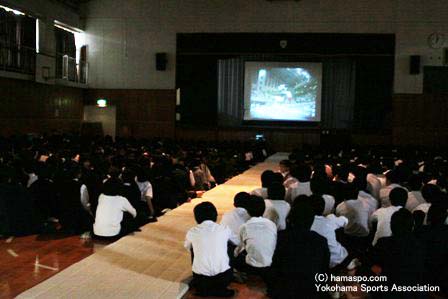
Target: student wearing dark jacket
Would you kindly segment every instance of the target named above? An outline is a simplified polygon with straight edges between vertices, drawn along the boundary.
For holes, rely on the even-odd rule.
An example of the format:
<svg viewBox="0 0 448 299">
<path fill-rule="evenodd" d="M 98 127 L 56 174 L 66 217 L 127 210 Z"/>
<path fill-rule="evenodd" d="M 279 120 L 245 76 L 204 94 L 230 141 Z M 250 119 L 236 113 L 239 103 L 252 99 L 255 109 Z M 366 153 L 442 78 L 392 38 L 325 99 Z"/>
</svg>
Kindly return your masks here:
<svg viewBox="0 0 448 299">
<path fill-rule="evenodd" d="M 271 280 L 268 284 L 272 298 L 321 298 L 327 294 L 317 292 L 315 285 L 315 274 L 322 274 L 327 272 L 330 258 L 330 254 L 326 239 L 310 229 L 314 219 L 313 209 L 310 200 L 307 198 L 302 200 L 297 200 L 291 210 L 287 219 L 287 229 L 279 233 L 276 247 L 271 268 Z"/>
</svg>

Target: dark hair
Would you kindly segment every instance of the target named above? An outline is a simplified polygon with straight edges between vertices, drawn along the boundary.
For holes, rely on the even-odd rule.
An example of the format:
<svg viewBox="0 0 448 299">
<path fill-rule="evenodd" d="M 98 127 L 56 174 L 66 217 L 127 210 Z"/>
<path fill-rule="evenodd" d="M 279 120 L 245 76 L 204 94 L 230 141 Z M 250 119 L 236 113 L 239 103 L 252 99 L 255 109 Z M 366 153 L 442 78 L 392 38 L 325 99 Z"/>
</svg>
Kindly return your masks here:
<svg viewBox="0 0 448 299">
<path fill-rule="evenodd" d="M 216 222 L 217 218 L 217 212 L 216 208 L 212 203 L 207 201 L 208 202 L 204 202 L 197 204 L 194 208 L 194 213 L 195 219 L 198 224 L 200 224 L 205 221 L 208 220 Z"/>
<path fill-rule="evenodd" d="M 293 200 L 292 205 L 293 206 L 297 204 L 302 201 L 309 201 L 310 203 L 310 199 L 309 196 L 305 195 L 306 194 L 302 194 L 298 196 Z"/>
<path fill-rule="evenodd" d="M 237 207 L 246 208 L 249 200 L 250 200 L 250 194 L 246 192 L 240 192 L 236 194 L 234 198 L 234 206 Z"/>
<path fill-rule="evenodd" d="M 433 203 L 438 201 L 440 198 L 442 192 L 438 186 L 431 184 L 427 184 L 422 187 L 422 195 L 425 200 L 429 203 Z"/>
<path fill-rule="evenodd" d="M 311 170 L 309 166 L 305 164 L 301 164 L 294 168 L 291 174 L 291 175 L 299 180 L 299 182 L 306 182 L 310 181 L 311 174 Z"/>
<path fill-rule="evenodd" d="M 387 180 L 391 183 L 395 183 L 396 184 L 400 183 L 400 178 L 399 174 L 397 170 L 390 170 L 392 171 L 388 171 L 385 176 Z"/>
<path fill-rule="evenodd" d="M 417 191 L 421 190 L 423 182 L 422 178 L 421 176 L 417 174 L 414 174 L 409 177 L 408 184 L 410 191 Z"/>
<path fill-rule="evenodd" d="M 279 163 L 279 165 L 281 165 L 288 168 L 291 168 L 292 164 L 290 160 L 288 160 L 284 159 L 286 160 L 281 160 Z"/>
<path fill-rule="evenodd" d="M 272 178 L 272 182 L 278 182 L 283 183 L 284 179 L 281 173 L 276 172 L 276 173 L 273 174 Z"/>
<path fill-rule="evenodd" d="M 323 214 L 325 207 L 325 202 L 322 196 L 313 194 L 313 195 L 310 196 L 310 200 L 313 208 L 314 214 L 315 215 L 321 216 Z"/>
<path fill-rule="evenodd" d="M 389 196 L 390 201 L 393 206 L 400 206 L 404 207 L 406 204 L 408 196 L 408 194 L 406 190 L 403 188 L 397 187 L 395 188 L 394 188 L 390 191 Z"/>
<path fill-rule="evenodd" d="M 435 204 L 432 204 L 428 211 L 427 218 L 428 224 L 432 226 L 434 226 L 443 225 L 448 215 L 447 216 L 447 211 L 446 206 L 443 205 L 439 203 Z"/>
<path fill-rule="evenodd" d="M 122 189 L 121 184 L 119 180 L 115 178 L 109 178 L 104 184 L 102 189 L 102 193 L 105 195 L 110 196 L 115 196 L 120 195 Z"/>
<path fill-rule="evenodd" d="M 272 184 L 267 187 L 268 198 L 272 200 L 284 200 L 285 196 L 285 187 L 279 182 L 273 182 Z"/>
<path fill-rule="evenodd" d="M 391 229 L 393 236 L 401 236 L 406 235 L 412 233 L 414 222 L 412 214 L 407 209 L 401 208 L 401 209 L 397 211 L 392 215 L 391 220 Z M 394 190 L 397 189 L 396 187 Z"/>
<path fill-rule="evenodd" d="M 349 200 L 356 199 L 358 198 L 359 190 L 356 185 L 355 183 L 349 183 L 345 185 L 343 191 L 344 196 L 344 200 Z"/>
<path fill-rule="evenodd" d="M 271 170 L 265 170 L 261 175 L 261 176 L 262 187 L 267 187 L 272 183 L 274 172 Z"/>
<path fill-rule="evenodd" d="M 260 217 L 264 214 L 265 208 L 265 202 L 263 198 L 255 195 L 251 195 L 251 196 L 246 209 L 247 209 L 248 214 L 252 217 Z"/>
<path fill-rule="evenodd" d="M 127 169 L 124 169 L 121 175 L 121 177 L 124 183 L 130 183 L 135 182 L 135 174 L 132 170 L 125 168 Z"/>
<path fill-rule="evenodd" d="M 329 190 L 329 185 L 328 180 L 322 177 L 313 177 L 310 181 L 310 188 L 313 194 L 320 194 L 320 195 L 324 194 L 328 194 Z"/>
<path fill-rule="evenodd" d="M 300 200 L 296 202 L 291 209 L 288 216 L 286 220 L 288 228 L 295 229 L 309 230 L 313 224 L 314 218 L 314 214 L 313 207 L 308 197 L 306 200 Z"/>
</svg>

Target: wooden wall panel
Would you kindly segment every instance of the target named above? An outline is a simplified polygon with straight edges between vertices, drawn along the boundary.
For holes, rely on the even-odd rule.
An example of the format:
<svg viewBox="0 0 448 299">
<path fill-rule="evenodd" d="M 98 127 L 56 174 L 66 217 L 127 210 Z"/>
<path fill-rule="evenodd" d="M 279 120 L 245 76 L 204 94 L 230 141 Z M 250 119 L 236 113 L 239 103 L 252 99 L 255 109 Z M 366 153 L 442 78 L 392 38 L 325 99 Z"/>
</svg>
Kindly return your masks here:
<svg viewBox="0 0 448 299">
<path fill-rule="evenodd" d="M 123 136 L 148 137 L 168 137 L 173 138 L 175 129 L 175 106 L 176 94 L 174 90 L 132 90 L 110 89 L 90 89 L 85 91 L 85 98 L 84 103 L 87 105 L 95 105 L 98 98 L 106 98 L 110 105 L 116 106 L 117 112 L 117 136 Z"/>
<path fill-rule="evenodd" d="M 79 89 L 61 86 L 41 84 L 30 81 L 4 78 L 0 78 L 0 135 L 8 136 L 13 134 L 50 132 L 55 130 L 67 132 L 70 131 L 79 131 L 80 121 L 82 117 L 83 95 L 83 90 Z"/>
</svg>

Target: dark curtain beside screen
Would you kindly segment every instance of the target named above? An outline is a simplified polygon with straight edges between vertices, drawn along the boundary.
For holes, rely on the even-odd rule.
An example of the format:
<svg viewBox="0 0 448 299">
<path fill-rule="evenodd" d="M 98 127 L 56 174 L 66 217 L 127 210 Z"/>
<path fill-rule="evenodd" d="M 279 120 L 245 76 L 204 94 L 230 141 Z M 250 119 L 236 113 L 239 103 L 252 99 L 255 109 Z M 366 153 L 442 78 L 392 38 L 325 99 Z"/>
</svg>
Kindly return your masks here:
<svg viewBox="0 0 448 299">
<path fill-rule="evenodd" d="M 321 118 L 321 125 L 323 128 L 342 129 L 352 128 L 355 99 L 356 69 L 356 64 L 354 60 L 349 58 L 334 58 L 322 60 L 323 68 Z M 243 115 L 244 89 L 244 66 L 245 58 L 218 59 L 218 124 L 221 126 L 237 126 L 242 124 Z M 250 60 L 267 61 L 274 61 L 269 57 L 251 57 Z M 299 59 L 290 59 L 288 60 L 283 59 L 283 61 L 295 61 L 300 62 Z"/>
</svg>

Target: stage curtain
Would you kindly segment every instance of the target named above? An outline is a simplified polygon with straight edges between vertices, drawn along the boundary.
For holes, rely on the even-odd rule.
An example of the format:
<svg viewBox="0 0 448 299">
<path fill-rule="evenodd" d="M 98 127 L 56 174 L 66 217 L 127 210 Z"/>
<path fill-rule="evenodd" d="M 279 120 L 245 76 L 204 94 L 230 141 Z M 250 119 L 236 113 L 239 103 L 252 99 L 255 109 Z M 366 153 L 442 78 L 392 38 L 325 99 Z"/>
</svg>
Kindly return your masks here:
<svg viewBox="0 0 448 299">
<path fill-rule="evenodd" d="M 348 129 L 352 127 L 353 119 L 353 114 L 355 102 L 356 62 L 349 58 L 341 58 L 339 59 L 328 59 L 324 61 L 323 66 L 322 107 L 321 113 L 322 125 L 323 128 L 341 129 Z"/>
</svg>

